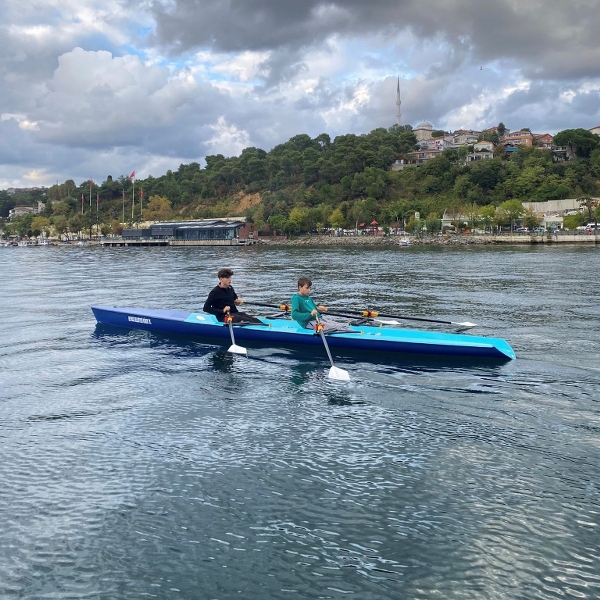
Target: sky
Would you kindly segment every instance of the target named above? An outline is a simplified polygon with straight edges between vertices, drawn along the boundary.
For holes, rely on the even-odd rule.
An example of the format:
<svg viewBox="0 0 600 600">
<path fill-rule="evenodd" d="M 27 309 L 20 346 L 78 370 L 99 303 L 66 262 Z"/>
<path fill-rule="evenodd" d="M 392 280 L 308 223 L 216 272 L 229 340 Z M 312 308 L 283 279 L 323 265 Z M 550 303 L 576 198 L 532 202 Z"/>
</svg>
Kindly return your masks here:
<svg viewBox="0 0 600 600">
<path fill-rule="evenodd" d="M 536 133 L 553 133 L 568 128 L 590 129 L 600 124 L 600 15 L 596 0 L 270 0 L 2 0 L 0 7 L 0 188 L 46 186 L 72 179 L 77 183 L 136 173 L 136 177 L 158 176 L 211 154 L 237 155 L 249 145 L 268 150 L 298 134 L 360 134 L 396 123 L 396 87 L 400 80 L 402 124 L 432 123 L 435 129 L 483 129 L 502 122 L 512 131 L 526 126 Z"/>
</svg>

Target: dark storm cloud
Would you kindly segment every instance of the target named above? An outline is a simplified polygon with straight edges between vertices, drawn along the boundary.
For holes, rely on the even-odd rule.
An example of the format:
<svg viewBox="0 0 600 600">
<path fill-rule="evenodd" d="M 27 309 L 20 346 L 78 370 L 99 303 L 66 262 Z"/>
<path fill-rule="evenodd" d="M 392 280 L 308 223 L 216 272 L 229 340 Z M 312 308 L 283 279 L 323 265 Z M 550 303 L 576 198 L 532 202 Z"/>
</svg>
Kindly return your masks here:
<svg viewBox="0 0 600 600">
<path fill-rule="evenodd" d="M 151 41 L 178 53 L 200 48 L 212 48 L 219 51 L 266 50 L 279 51 L 317 46 L 334 34 L 347 37 L 360 37 L 375 33 L 393 36 L 409 31 L 422 38 L 444 40 L 450 51 L 462 56 L 468 50 L 473 60 L 482 64 L 502 60 L 514 60 L 529 78 L 572 78 L 574 69 L 577 77 L 600 75 L 600 48 L 597 42 L 597 33 L 600 28 L 600 12 L 596 0 L 573 0 L 566 2 L 555 0 L 500 0 L 481 2 L 469 0 L 349 0 L 303 0 L 299 2 L 286 2 L 279 0 L 174 0 L 167 9 L 157 3 L 153 9 L 157 23 L 156 34 Z"/>
</svg>

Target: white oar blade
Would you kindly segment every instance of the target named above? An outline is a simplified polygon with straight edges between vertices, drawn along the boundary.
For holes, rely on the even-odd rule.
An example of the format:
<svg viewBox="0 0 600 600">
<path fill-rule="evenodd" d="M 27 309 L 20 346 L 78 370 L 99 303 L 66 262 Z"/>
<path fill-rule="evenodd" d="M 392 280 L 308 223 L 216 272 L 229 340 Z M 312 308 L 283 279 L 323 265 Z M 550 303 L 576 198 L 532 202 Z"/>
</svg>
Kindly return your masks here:
<svg viewBox="0 0 600 600">
<path fill-rule="evenodd" d="M 228 352 L 236 354 L 247 355 L 247 349 L 238 345 L 234 344 L 233 344 L 229 347 Z"/>
<path fill-rule="evenodd" d="M 452 324 L 457 325 L 468 328 L 472 327 L 476 327 L 477 325 L 478 324 L 467 322 L 455 322 Z"/>
<path fill-rule="evenodd" d="M 375 322 L 384 325 L 394 326 L 399 325 L 403 325 L 402 323 L 396 320 L 380 319 L 374 319 Z"/>
<path fill-rule="evenodd" d="M 328 377 L 331 379 L 343 381 L 349 381 L 350 377 L 348 371 L 342 369 L 334 366 L 332 366 L 329 371 Z"/>
</svg>

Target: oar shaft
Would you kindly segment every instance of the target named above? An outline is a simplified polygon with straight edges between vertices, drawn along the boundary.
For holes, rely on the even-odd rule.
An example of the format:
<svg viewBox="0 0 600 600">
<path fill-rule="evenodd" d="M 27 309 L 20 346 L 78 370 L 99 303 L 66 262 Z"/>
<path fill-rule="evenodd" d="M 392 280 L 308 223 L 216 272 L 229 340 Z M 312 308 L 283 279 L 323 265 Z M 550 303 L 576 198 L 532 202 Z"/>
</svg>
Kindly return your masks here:
<svg viewBox="0 0 600 600">
<path fill-rule="evenodd" d="M 419 317 L 412 317 L 392 314 L 382 313 L 376 311 L 368 310 L 354 311 L 352 310 L 346 311 L 355 315 L 351 315 L 334 312 L 328 310 L 327 313 L 336 316 L 344 317 L 353 316 L 360 316 L 370 318 L 383 317 L 404 320 L 418 321 L 445 324 L 457 324 L 451 321 Z"/>
<path fill-rule="evenodd" d="M 330 315 L 348 318 L 355 318 L 358 316 L 368 318 L 372 318 L 381 317 L 404 320 L 426 322 L 450 325 L 457 325 L 471 327 L 476 325 L 473 323 L 459 323 L 446 320 L 434 319 L 422 317 L 413 317 L 393 314 L 383 313 L 371 310 L 348 310 L 344 313 L 340 313 L 328 310 L 322 312 L 325 312 Z M 254 302 L 244 302 L 244 304 L 273 308 L 287 312 L 291 311 L 291 306 L 287 304 L 280 304 L 278 305 Z"/>
</svg>

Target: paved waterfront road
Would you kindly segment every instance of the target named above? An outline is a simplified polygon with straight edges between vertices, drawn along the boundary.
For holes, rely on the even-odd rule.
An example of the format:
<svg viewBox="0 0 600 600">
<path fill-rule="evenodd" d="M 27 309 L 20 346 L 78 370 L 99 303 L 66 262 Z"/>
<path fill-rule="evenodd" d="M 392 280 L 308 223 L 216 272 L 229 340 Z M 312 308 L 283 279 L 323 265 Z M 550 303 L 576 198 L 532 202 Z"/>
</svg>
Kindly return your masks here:
<svg viewBox="0 0 600 600">
<path fill-rule="evenodd" d="M 75 248 L 0 248 L 0 482 L 0 599 L 15 598 L 361 598 L 597 598 L 600 594 L 599 525 L 600 503 L 600 330 L 599 253 L 595 248 L 561 247 L 334 249 L 287 248 L 103 249 Z M 351 372 L 350 384 L 327 380 L 327 355 L 272 348 L 252 348 L 249 358 L 228 355 L 220 347 L 188 340 L 96 328 L 89 304 L 198 309 L 222 266 L 235 269 L 234 287 L 245 299 L 271 303 L 289 300 L 299 274 L 313 278 L 315 299 L 337 308 L 366 306 L 388 312 L 480 323 L 477 333 L 505 337 L 517 351 L 517 360 L 501 365 L 361 361 L 360 357 L 338 357 L 335 364 Z"/>
</svg>

